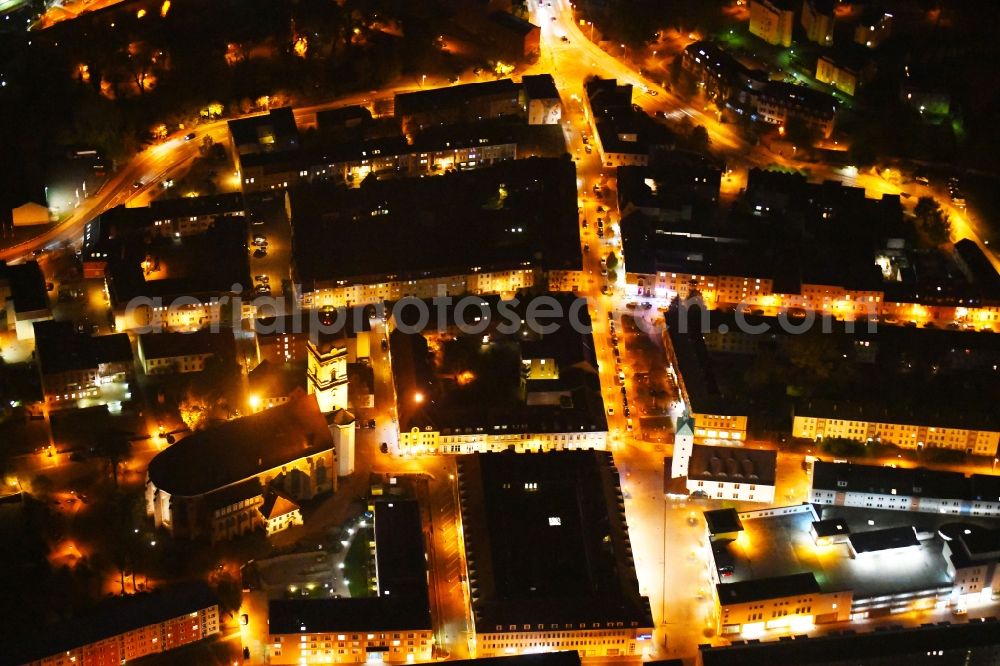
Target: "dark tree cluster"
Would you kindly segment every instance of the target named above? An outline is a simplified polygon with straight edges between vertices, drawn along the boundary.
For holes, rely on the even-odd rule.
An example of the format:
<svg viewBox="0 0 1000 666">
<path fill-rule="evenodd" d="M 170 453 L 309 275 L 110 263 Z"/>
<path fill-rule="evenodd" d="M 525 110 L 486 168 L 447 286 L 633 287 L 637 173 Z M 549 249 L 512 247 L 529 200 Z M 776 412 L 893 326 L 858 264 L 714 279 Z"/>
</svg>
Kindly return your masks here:
<svg viewBox="0 0 1000 666">
<path fill-rule="evenodd" d="M 0 90 L 0 150 L 7 164 L 14 165 L 0 186 L 0 198 L 17 200 L 38 187 L 44 177 L 44 164 L 71 146 L 96 147 L 113 159 L 125 158 L 148 141 L 152 127 L 164 122 L 170 129 L 193 119 L 210 104 L 221 105 L 223 112 L 247 112 L 261 96 L 304 101 L 327 99 L 341 93 L 375 88 L 409 71 L 433 74 L 440 68 L 442 54 L 435 42 L 447 13 L 435 2 L 409 3 L 398 0 L 302 0 L 294 3 L 269 0 L 222 0 L 208 4 L 187 0 L 173 0 L 165 13 L 151 9 L 140 18 L 134 9 L 118 9 L 86 15 L 40 32 L 0 35 L 0 76 L 6 84 Z"/>
</svg>

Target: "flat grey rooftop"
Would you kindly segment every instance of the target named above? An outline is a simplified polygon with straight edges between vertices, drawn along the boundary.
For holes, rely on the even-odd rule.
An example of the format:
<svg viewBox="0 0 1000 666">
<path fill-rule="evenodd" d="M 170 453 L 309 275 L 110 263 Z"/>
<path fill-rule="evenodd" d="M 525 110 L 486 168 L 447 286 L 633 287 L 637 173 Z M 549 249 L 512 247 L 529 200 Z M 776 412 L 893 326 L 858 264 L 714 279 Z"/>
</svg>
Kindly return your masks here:
<svg viewBox="0 0 1000 666">
<path fill-rule="evenodd" d="M 944 542 L 936 532 L 942 526 L 957 522 L 997 526 L 997 522 L 986 519 L 894 511 L 883 511 L 842 507 L 825 507 L 821 519 L 843 518 L 853 534 L 909 526 L 916 527 L 920 544 L 908 548 L 865 553 L 853 560 L 847 543 L 816 546 L 809 530 L 815 515 L 810 511 L 756 518 L 741 517 L 744 530 L 739 539 L 728 544 L 726 548 L 735 564 L 733 575 L 722 580 L 725 584 L 812 572 L 823 592 L 852 590 L 856 599 L 921 591 L 951 584 L 942 550 Z"/>
</svg>

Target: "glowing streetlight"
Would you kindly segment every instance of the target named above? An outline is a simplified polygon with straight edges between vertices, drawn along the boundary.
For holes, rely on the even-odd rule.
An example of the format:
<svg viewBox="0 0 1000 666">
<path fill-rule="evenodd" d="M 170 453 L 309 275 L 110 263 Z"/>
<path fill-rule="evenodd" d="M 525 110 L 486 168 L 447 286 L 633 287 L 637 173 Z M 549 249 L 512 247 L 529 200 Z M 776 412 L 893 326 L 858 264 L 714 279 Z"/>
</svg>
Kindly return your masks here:
<svg viewBox="0 0 1000 666">
<path fill-rule="evenodd" d="M 424 400 L 424 395 L 420 392 L 416 392 L 413 397 L 415 403 L 417 404 L 421 404 Z"/>
<path fill-rule="evenodd" d="M 261 399 L 257 394 L 252 394 L 249 398 L 249 404 L 252 410 L 257 411 L 261 404 Z"/>
</svg>

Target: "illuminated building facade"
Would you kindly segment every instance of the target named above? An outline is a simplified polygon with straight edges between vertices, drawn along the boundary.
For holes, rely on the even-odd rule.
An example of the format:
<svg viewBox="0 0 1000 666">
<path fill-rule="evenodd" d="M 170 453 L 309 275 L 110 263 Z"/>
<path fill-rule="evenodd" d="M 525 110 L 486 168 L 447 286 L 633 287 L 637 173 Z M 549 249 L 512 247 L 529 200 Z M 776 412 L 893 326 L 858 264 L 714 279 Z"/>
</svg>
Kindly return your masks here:
<svg viewBox="0 0 1000 666">
<path fill-rule="evenodd" d="M 539 333 L 526 323 L 531 298 L 508 302 L 495 297 L 478 299 L 478 305 L 469 304 L 462 315 L 470 322 L 475 315 L 484 324 L 476 335 L 462 331 L 454 320 L 456 307 L 445 311 L 446 330 L 438 331 L 436 322 L 424 325 L 425 331 L 412 332 L 404 310 L 397 314 L 402 321 L 390 320 L 390 348 L 399 419 L 399 449 L 404 454 L 462 454 L 493 451 L 534 452 L 552 450 L 604 449 L 607 445 L 607 419 L 601 395 L 592 335 L 574 324 L 590 325 L 585 300 L 566 293 L 544 294 L 561 309 L 561 318 L 552 317 L 553 331 Z M 473 344 L 483 352 L 491 367 L 471 365 L 459 371 L 445 370 L 443 365 L 429 361 L 429 349 L 442 343 L 440 337 Z M 491 377 L 489 386 L 482 385 L 480 375 Z"/>
<path fill-rule="evenodd" d="M 193 538 L 206 535 L 213 541 L 224 540 L 264 527 L 261 510 L 271 489 L 293 501 L 313 498 L 316 494 L 336 490 L 337 466 L 333 436 L 314 396 L 306 396 L 258 413 L 236 419 L 193 434 L 164 450 L 149 462 L 145 492 L 146 510 L 157 528 L 164 528 L 176 537 Z"/>
<path fill-rule="evenodd" d="M 595 451 L 563 451 L 525 455 L 494 453 L 465 456 L 458 458 L 459 493 L 474 634 L 470 641 L 470 653 L 477 658 L 574 649 L 583 657 L 638 657 L 647 653 L 647 643 L 652 637 L 652 620 L 648 599 L 639 593 L 616 468 L 610 453 Z"/>
<path fill-rule="evenodd" d="M 159 333 L 139 335 L 137 347 L 140 364 L 146 375 L 199 372 L 204 370 L 206 361 L 211 358 L 217 357 L 224 361 L 232 361 L 235 357 L 235 347 L 231 329 L 226 328 L 216 332 L 206 329 L 191 333 Z"/>
<path fill-rule="evenodd" d="M 691 432 L 691 443 L 717 442 L 739 444 L 746 440 L 748 415 L 737 401 L 727 399 L 720 392 L 709 364 L 705 362 L 705 337 L 697 325 L 681 328 L 680 321 L 681 314 L 675 306 L 666 313 L 668 326 L 664 336 L 664 344 L 669 362 L 668 375 L 677 387 L 679 396 L 686 410 L 686 426 Z"/>
<path fill-rule="evenodd" d="M 340 336 L 318 336 L 315 341 L 309 340 L 307 344 L 307 387 L 309 395 L 315 395 L 321 412 L 330 413 L 348 406 L 347 348 Z"/>
<path fill-rule="evenodd" d="M 780 81 L 770 81 L 753 97 L 753 108 L 758 120 L 763 122 L 783 127 L 793 118 L 801 121 L 825 138 L 829 138 L 833 131 L 836 113 L 836 102 L 834 98 L 822 92 L 804 87 Z"/>
<path fill-rule="evenodd" d="M 719 614 L 720 633 L 756 639 L 769 630 L 804 634 L 816 624 L 881 617 L 900 613 L 958 608 L 992 596 L 997 587 L 996 563 L 1000 557 L 996 520 L 966 517 L 964 523 L 947 514 L 890 511 L 834 505 L 822 507 L 822 515 L 812 503 L 742 512 L 726 509 L 706 513 L 707 534 L 706 549 L 711 562 Z"/>
<path fill-rule="evenodd" d="M 554 159 L 535 158 L 502 163 L 475 171 L 460 171 L 441 178 L 403 179 L 376 182 L 370 187 L 354 189 L 333 188 L 327 184 L 316 184 L 287 193 L 287 206 L 293 230 L 293 272 L 304 308 L 334 307 L 399 300 L 405 297 L 427 298 L 464 294 L 512 294 L 521 289 L 547 286 L 549 279 L 561 288 L 581 285 L 582 263 L 576 203 L 575 171 L 572 163 Z M 332 236 L 342 240 L 332 246 L 327 241 Z M 416 225 L 415 215 L 425 222 Z"/>
<path fill-rule="evenodd" d="M 30 261 L 15 265 L 8 265 L 0 260 L 0 314 L 6 313 L 6 327 L 14 329 L 18 340 L 29 340 L 34 337 L 34 322 L 51 320 L 52 314 L 46 290 L 45 278 L 36 261 Z"/>
<path fill-rule="evenodd" d="M 785 0 L 749 0 L 750 15 L 749 28 L 750 33 L 758 37 L 769 44 L 776 46 L 790 47 L 792 40 L 792 30 L 795 11 L 791 4 Z"/>
<path fill-rule="evenodd" d="M 392 498 L 374 502 L 375 562 L 378 596 L 358 598 L 271 600 L 268 605 L 268 664 L 303 664 L 360 663 L 376 661 L 384 663 L 423 663 L 431 660 L 433 639 L 428 589 L 427 568 L 419 504 L 414 499 Z"/>
<path fill-rule="evenodd" d="M 960 473 L 925 469 L 893 468 L 853 464 L 839 464 L 815 461 L 809 501 L 819 505 L 831 505 L 970 516 L 1000 517 L 1000 477 L 981 474 L 966 476 Z"/>
<path fill-rule="evenodd" d="M 41 383 L 45 400 L 51 407 L 91 406 L 119 402 L 130 397 L 129 385 L 133 378 L 133 361 L 131 345 L 127 335 L 122 333 L 105 336 L 91 336 L 77 332 L 70 321 L 43 321 L 34 323 L 34 333 Z"/>
<path fill-rule="evenodd" d="M 43 636 L 36 636 L 31 647 L 5 646 L 5 659 L 27 666 L 99 666 L 125 663 L 149 655 L 165 652 L 220 634 L 220 612 L 217 598 L 204 583 L 193 583 L 109 600 L 95 610 L 93 614 L 82 617 L 70 624 L 49 629 Z"/>
<path fill-rule="evenodd" d="M 990 664 L 1000 661 L 1000 640 L 993 617 L 953 623 L 944 621 L 913 626 L 883 625 L 873 629 L 853 630 L 813 636 L 800 635 L 783 637 L 779 640 L 736 641 L 731 644 L 716 646 L 705 644 L 700 646 L 696 666 L 742 666 L 748 664 L 809 664 L 815 666 L 841 666 L 846 663 L 862 663 L 868 666 L 897 666 L 901 664 L 926 664 L 949 663 Z"/>
<path fill-rule="evenodd" d="M 925 447 L 945 448 L 971 452 L 976 455 L 996 456 L 1000 442 L 1000 429 L 995 425 L 974 426 L 972 418 L 964 419 L 957 415 L 950 419 L 952 423 L 946 425 L 938 414 L 925 414 L 921 420 L 917 414 L 905 413 L 896 415 L 891 412 L 864 409 L 817 402 L 798 407 L 793 421 L 792 436 L 805 439 L 843 438 L 861 442 L 876 441 L 909 449 L 921 449 Z"/>
<path fill-rule="evenodd" d="M 772 451 L 744 448 L 737 446 L 716 446 L 700 444 L 687 444 L 691 437 L 682 437 L 680 446 L 675 438 L 673 477 L 686 476 L 688 492 L 711 499 L 770 503 L 774 500 L 776 473 L 776 452 Z"/>
<path fill-rule="evenodd" d="M 547 74 L 527 75 L 522 78 L 526 111 L 529 125 L 545 125 L 558 124 L 562 116 L 562 103 L 552 76 Z"/>
<path fill-rule="evenodd" d="M 834 17 L 833 4 L 832 0 L 803 0 L 801 16 L 800 20 L 808 40 L 824 46 L 829 46 L 833 41 Z"/>
<path fill-rule="evenodd" d="M 253 315 L 253 304 L 236 299 L 250 283 L 245 219 L 238 216 L 222 216 L 203 233 L 173 238 L 169 243 L 153 243 L 145 234 L 142 226 L 105 241 L 97 240 L 89 253 L 110 255 L 105 264 L 105 285 L 118 331 L 193 331 L 224 321 L 223 312 L 235 308 L 239 311 L 224 319 L 248 318 Z"/>
</svg>

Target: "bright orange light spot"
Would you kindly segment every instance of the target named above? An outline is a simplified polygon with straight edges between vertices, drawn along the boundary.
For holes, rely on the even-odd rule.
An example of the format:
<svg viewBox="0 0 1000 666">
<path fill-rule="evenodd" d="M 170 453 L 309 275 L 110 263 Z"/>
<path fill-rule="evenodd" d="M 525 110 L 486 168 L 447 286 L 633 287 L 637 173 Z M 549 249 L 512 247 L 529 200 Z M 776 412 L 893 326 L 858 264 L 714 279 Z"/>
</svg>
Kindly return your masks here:
<svg viewBox="0 0 1000 666">
<path fill-rule="evenodd" d="M 293 49 L 296 55 L 302 58 L 306 57 L 308 49 L 308 39 L 304 36 L 299 36 L 295 41 L 293 45 Z"/>
<path fill-rule="evenodd" d="M 139 9 L 137 12 L 137 19 L 141 19 L 145 17 L 147 13 L 145 9 Z"/>
<path fill-rule="evenodd" d="M 161 17 L 166 17 L 170 9 L 171 5 L 171 0 L 164 0 L 161 6 L 160 13 Z"/>
</svg>

